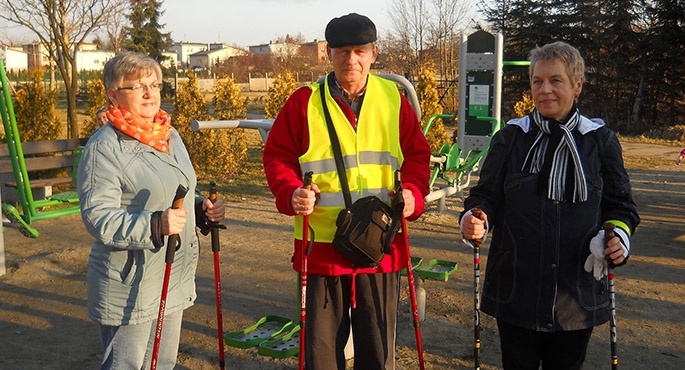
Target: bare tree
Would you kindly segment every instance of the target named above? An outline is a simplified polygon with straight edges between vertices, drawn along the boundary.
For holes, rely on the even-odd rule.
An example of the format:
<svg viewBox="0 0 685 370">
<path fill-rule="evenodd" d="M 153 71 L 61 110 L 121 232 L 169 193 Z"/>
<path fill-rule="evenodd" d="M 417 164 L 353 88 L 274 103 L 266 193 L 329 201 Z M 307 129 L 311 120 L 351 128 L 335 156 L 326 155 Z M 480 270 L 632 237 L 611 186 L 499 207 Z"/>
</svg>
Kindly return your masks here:
<svg viewBox="0 0 685 370">
<path fill-rule="evenodd" d="M 33 32 L 47 52 L 51 61 L 51 67 L 54 62 L 64 81 L 67 98 L 67 136 L 73 138 L 78 137 L 80 132 L 76 112 L 76 97 L 78 90 L 78 69 L 76 63 L 76 53 L 88 36 L 109 23 L 110 19 L 123 11 L 128 3 L 124 0 L 3 0 L 0 4 L 0 18 L 24 27 Z"/>
<path fill-rule="evenodd" d="M 122 8 L 120 12 L 116 12 L 112 14 L 109 20 L 105 25 L 105 29 L 108 41 L 107 48 L 117 53 L 122 49 L 122 45 L 126 36 L 125 31 L 125 27 L 129 24 L 127 17 L 128 13 L 126 9 L 128 5 L 128 1 L 121 1 Z"/>
<path fill-rule="evenodd" d="M 407 62 L 405 74 L 410 78 L 417 75 L 421 56 L 420 51 L 424 49 L 428 34 L 428 16 L 426 10 L 426 0 L 395 0 L 389 11 L 390 18 L 394 20 L 393 25 L 394 30 L 388 38 L 392 41 L 393 48 L 405 51 L 409 50 L 413 51 L 411 55 L 406 55 L 402 58 Z"/>
<path fill-rule="evenodd" d="M 415 79 L 420 68 L 430 62 L 434 63 L 438 79 L 442 82 L 439 87 L 441 100 L 452 90 L 456 90 L 455 82 L 458 76 L 458 62 L 460 39 L 471 18 L 470 9 L 474 9 L 472 0 L 395 0 L 389 11 L 390 18 L 394 20 L 393 29 L 385 40 L 383 63 L 390 68 L 404 68 L 401 72 L 411 80 Z M 452 97 L 453 102 L 441 102 L 452 107 L 456 102 L 456 98 Z"/>
</svg>

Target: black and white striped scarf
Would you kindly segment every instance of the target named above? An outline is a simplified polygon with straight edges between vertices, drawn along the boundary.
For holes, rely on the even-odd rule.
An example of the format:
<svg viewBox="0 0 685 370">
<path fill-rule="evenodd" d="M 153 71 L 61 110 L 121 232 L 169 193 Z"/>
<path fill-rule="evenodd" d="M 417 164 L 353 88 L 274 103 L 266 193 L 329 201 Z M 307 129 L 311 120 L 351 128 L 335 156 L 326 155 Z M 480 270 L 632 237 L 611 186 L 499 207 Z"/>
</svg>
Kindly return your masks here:
<svg viewBox="0 0 685 370">
<path fill-rule="evenodd" d="M 536 109 L 532 112 L 533 121 L 540 130 L 529 150 L 521 170 L 534 174 L 549 171 L 547 186 L 547 195 L 549 199 L 560 201 L 566 201 L 570 194 L 566 195 L 567 178 L 571 173 L 569 169 L 569 156 L 572 161 L 573 169 L 572 173 L 574 190 L 572 196 L 572 203 L 583 202 L 587 200 L 587 186 L 583 168 L 572 132 L 578 126 L 580 119 L 580 114 L 574 106 L 572 114 L 565 124 L 544 118 Z M 551 137 L 560 136 L 558 144 L 551 157 L 551 163 L 545 163 L 550 157 L 547 152 Z"/>
</svg>

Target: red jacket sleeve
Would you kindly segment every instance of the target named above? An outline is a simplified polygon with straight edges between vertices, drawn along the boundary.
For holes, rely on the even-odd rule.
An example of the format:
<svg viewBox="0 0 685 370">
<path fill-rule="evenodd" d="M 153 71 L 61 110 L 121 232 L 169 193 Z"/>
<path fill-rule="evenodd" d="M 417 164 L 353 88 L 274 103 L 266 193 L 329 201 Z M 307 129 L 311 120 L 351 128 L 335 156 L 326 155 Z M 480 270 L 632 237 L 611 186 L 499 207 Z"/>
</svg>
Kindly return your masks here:
<svg viewBox="0 0 685 370">
<path fill-rule="evenodd" d="M 275 198 L 277 208 L 279 212 L 288 215 L 295 215 L 291 202 L 292 193 L 299 187 L 303 185 L 302 174 L 298 158 L 305 152 L 309 145 L 309 140 L 307 126 L 307 108 L 312 89 L 303 87 L 295 91 L 289 98 L 275 120 L 270 131 L 264 148 L 263 163 L 265 174 L 270 189 Z"/>
<path fill-rule="evenodd" d="M 404 158 L 403 164 L 401 168 L 403 187 L 411 191 L 415 199 L 415 212 L 407 219 L 412 220 L 416 219 L 424 212 L 424 197 L 429 193 L 430 163 L 431 149 L 421 129 L 419 121 L 413 108 L 406 97 L 402 96 L 402 102 L 400 110 L 400 143 Z"/>
</svg>

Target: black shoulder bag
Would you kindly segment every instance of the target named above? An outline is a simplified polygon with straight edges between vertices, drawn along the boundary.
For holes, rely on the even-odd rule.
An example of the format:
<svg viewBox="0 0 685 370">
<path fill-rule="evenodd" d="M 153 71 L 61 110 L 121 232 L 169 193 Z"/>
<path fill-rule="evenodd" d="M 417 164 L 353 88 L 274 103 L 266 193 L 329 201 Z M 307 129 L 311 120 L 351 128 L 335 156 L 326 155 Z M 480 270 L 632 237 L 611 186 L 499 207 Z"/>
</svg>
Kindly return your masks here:
<svg viewBox="0 0 685 370">
<path fill-rule="evenodd" d="M 341 184 L 346 208 L 339 213 L 336 222 L 337 229 L 332 243 L 333 248 L 356 266 L 362 268 L 378 266 L 385 254 L 389 254 L 392 242 L 400 226 L 403 209 L 403 203 L 395 204 L 392 208 L 375 196 L 364 197 L 352 203 L 339 141 L 328 110 L 325 97 L 325 86 L 323 81 L 320 86 L 321 98 L 338 174 Z"/>
</svg>

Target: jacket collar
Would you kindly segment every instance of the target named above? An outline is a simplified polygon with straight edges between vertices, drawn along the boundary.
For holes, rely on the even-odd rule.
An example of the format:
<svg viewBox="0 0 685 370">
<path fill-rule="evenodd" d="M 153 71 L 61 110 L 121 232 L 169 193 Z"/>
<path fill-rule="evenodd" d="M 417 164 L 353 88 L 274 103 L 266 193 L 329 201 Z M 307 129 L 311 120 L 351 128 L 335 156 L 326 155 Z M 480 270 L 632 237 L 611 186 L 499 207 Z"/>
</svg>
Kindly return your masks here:
<svg viewBox="0 0 685 370">
<path fill-rule="evenodd" d="M 589 118 L 581 115 L 579 123 L 577 128 L 580 133 L 584 135 L 590 132 L 595 131 L 601 127 L 605 126 L 605 122 L 599 118 Z M 514 125 L 519 126 L 526 134 L 530 131 L 532 123 L 529 116 L 524 116 L 526 117 L 512 119 L 507 122 L 508 125 Z"/>
</svg>

